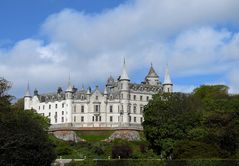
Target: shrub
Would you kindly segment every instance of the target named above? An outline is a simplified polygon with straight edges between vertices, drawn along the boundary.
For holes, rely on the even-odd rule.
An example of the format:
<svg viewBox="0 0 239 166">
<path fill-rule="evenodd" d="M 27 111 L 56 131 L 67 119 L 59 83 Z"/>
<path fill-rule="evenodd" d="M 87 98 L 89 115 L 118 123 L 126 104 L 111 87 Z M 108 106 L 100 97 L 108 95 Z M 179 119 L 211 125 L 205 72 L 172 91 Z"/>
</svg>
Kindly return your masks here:
<svg viewBox="0 0 239 166">
<path fill-rule="evenodd" d="M 121 158 L 131 158 L 132 156 L 132 150 L 130 146 L 126 144 L 119 144 L 117 145 L 113 145 L 112 150 L 112 158 L 118 158 L 119 155 L 120 157 Z"/>
</svg>

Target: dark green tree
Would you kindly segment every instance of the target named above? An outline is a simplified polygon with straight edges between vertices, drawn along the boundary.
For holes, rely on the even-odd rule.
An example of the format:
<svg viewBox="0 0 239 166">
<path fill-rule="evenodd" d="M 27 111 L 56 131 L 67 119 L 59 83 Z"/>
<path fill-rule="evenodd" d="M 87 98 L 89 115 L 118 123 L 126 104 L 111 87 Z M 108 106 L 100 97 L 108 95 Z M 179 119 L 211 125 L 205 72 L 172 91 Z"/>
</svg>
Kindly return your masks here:
<svg viewBox="0 0 239 166">
<path fill-rule="evenodd" d="M 228 87 L 223 85 L 204 85 L 195 89 L 192 94 L 170 93 L 155 95 L 145 108 L 144 115 L 145 120 L 143 124 L 145 135 L 151 146 L 158 154 L 164 154 L 167 158 L 170 154 L 175 158 L 208 158 L 212 157 L 223 158 L 230 158 L 238 154 L 239 140 L 239 95 L 228 95 Z"/>
<path fill-rule="evenodd" d="M 11 106 L 11 101 L 12 97 L 6 93 L 10 86 L 9 82 L 2 78 L 0 81 L 1 82 L 0 93 L 1 93 L 0 100 L 1 105 L 0 106 L 0 165 L 8 166 L 9 165 L 13 166 L 16 165 L 38 165 L 40 166 L 45 165 L 49 165 L 53 162 L 56 157 L 53 146 L 49 140 L 47 131 L 49 126 L 47 119 L 36 113 L 32 110 L 26 110 L 28 111 L 20 110 L 14 110 L 14 107 Z"/>
</svg>

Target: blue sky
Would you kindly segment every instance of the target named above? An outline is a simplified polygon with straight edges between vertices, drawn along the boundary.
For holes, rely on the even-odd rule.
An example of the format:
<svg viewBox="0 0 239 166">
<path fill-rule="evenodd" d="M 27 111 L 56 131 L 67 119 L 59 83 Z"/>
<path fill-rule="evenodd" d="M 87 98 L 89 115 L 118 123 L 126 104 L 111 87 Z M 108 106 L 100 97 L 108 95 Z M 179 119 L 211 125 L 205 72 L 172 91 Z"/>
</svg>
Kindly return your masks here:
<svg viewBox="0 0 239 166">
<path fill-rule="evenodd" d="M 147 73 L 151 62 L 163 83 L 164 71 L 167 62 L 169 64 L 171 76 L 174 84 L 175 91 L 189 92 L 197 86 L 204 84 L 225 84 L 229 86 L 231 93 L 239 93 L 239 79 L 238 75 L 239 55 L 239 0 L 185 0 L 181 1 L 175 0 L 74 0 L 20 0 L 0 0 L 0 76 L 4 77 L 13 83 L 11 93 L 19 98 L 24 95 L 28 79 L 32 91 L 36 88 L 42 93 L 56 91 L 58 86 L 66 88 L 69 72 L 73 83 L 79 89 L 84 83 L 85 87 L 99 85 L 102 89 L 109 75 L 117 78 L 121 71 L 123 58 L 126 58 L 128 72 L 132 82 L 141 82 Z"/>
</svg>

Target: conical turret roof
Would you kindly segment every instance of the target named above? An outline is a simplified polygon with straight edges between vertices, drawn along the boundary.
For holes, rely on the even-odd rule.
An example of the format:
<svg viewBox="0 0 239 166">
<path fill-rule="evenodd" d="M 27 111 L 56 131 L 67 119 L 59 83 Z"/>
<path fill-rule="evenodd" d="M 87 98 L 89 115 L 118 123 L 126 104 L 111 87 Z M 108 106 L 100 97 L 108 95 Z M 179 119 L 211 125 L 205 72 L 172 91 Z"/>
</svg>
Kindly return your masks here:
<svg viewBox="0 0 239 166">
<path fill-rule="evenodd" d="M 169 68 L 167 64 L 165 72 L 164 83 L 162 84 L 172 84 L 172 82 L 170 77 Z"/>
<path fill-rule="evenodd" d="M 104 95 L 107 95 L 108 94 L 106 86 L 104 90 Z"/>
<path fill-rule="evenodd" d="M 151 65 L 148 75 L 145 77 L 149 78 L 148 77 L 152 78 L 153 76 L 153 78 L 158 77 L 158 76 L 153 67 L 152 62 Z"/>
<path fill-rule="evenodd" d="M 124 61 L 122 72 L 120 78 L 120 80 L 129 80 L 129 79 L 126 69 L 125 58 Z"/>
<path fill-rule="evenodd" d="M 27 87 L 26 94 L 25 92 L 25 97 L 31 97 L 30 92 L 29 82 L 28 81 Z"/>
<path fill-rule="evenodd" d="M 68 84 L 68 88 L 67 86 L 66 92 L 73 92 L 73 87 L 70 80 L 70 76 L 69 74 Z"/>
</svg>

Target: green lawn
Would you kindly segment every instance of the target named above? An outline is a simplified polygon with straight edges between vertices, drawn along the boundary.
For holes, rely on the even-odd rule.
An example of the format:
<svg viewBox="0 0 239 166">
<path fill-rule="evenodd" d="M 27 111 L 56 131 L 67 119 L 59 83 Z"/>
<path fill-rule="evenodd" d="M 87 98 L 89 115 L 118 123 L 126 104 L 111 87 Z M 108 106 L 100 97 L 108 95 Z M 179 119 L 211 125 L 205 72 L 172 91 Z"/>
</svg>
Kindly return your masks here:
<svg viewBox="0 0 239 166">
<path fill-rule="evenodd" d="M 101 141 L 106 139 L 109 138 L 114 131 L 110 130 L 101 130 L 99 131 L 75 131 L 77 135 L 78 136 L 83 139 L 87 141 Z"/>
</svg>

